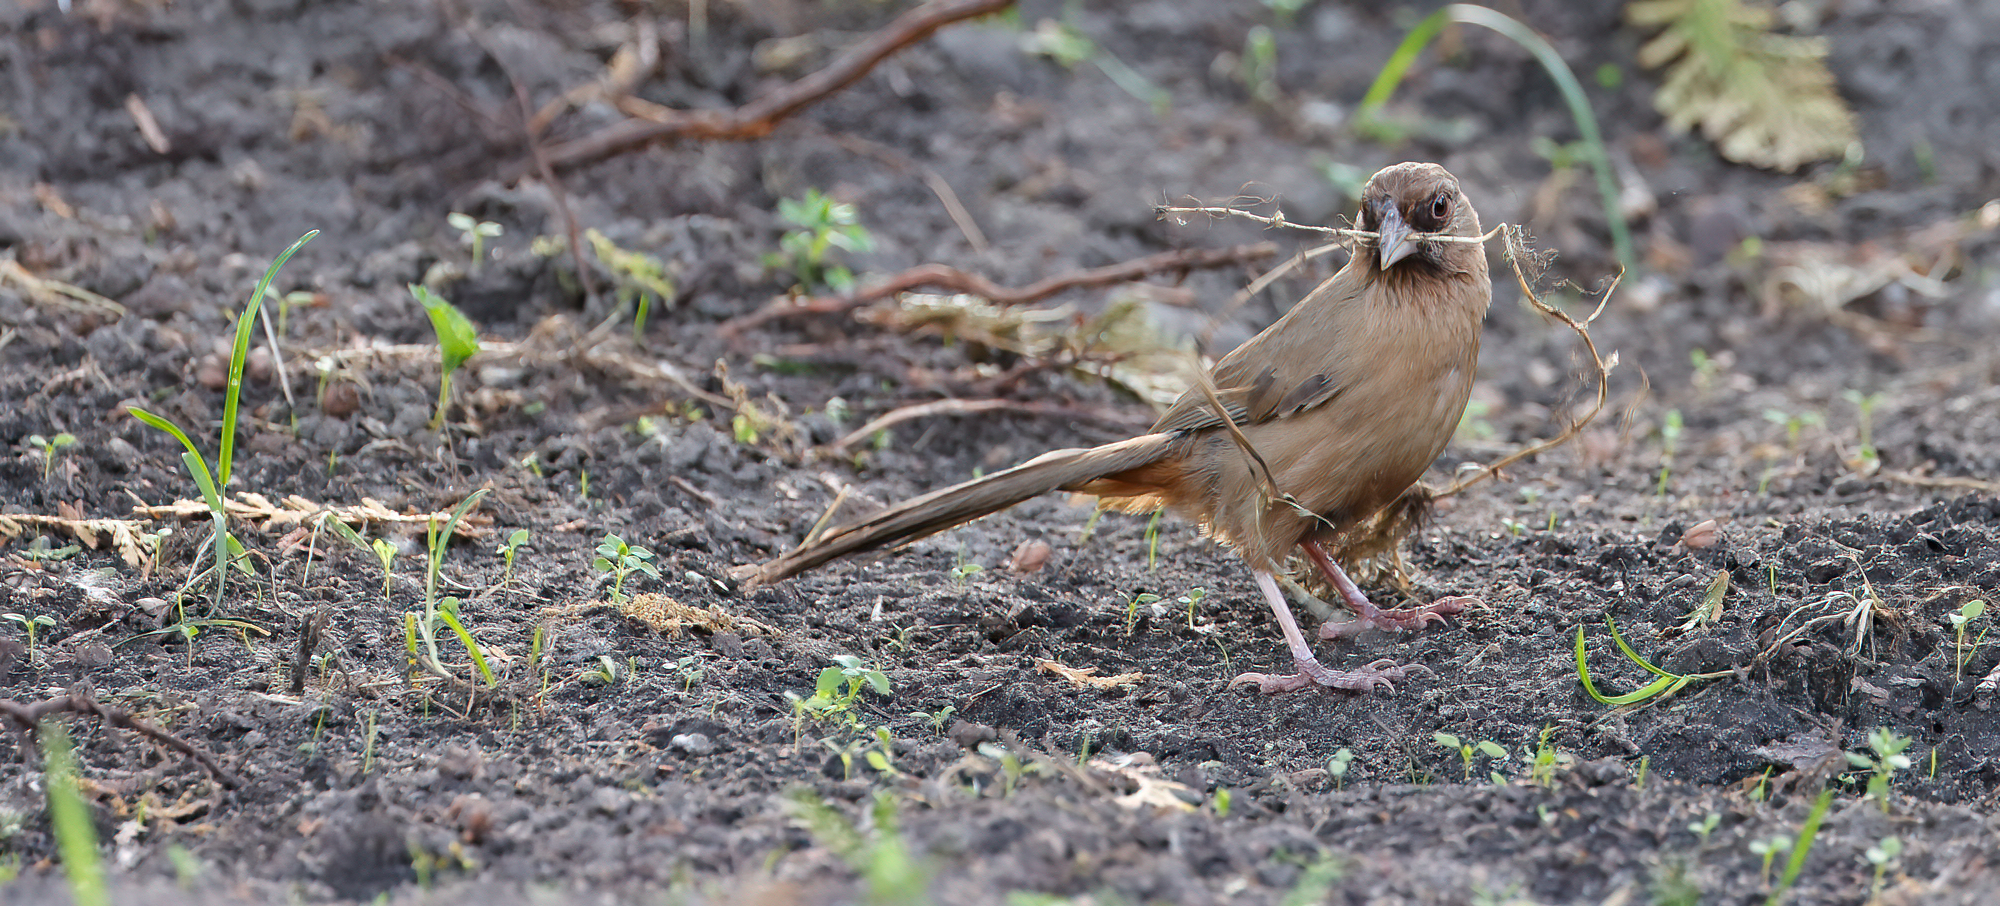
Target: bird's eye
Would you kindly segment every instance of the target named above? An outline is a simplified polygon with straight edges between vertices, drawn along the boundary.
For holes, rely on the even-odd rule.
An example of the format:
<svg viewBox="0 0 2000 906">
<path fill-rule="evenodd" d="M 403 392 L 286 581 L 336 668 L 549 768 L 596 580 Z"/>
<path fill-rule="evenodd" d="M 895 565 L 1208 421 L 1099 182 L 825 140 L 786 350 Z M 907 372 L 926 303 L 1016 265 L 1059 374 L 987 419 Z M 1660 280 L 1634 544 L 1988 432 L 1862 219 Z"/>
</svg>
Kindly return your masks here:
<svg viewBox="0 0 2000 906">
<path fill-rule="evenodd" d="M 1451 208 L 1451 199 L 1449 195 L 1439 194 L 1433 201 L 1431 207 L 1431 215 L 1440 221 L 1444 220 L 1449 216 Z"/>
</svg>

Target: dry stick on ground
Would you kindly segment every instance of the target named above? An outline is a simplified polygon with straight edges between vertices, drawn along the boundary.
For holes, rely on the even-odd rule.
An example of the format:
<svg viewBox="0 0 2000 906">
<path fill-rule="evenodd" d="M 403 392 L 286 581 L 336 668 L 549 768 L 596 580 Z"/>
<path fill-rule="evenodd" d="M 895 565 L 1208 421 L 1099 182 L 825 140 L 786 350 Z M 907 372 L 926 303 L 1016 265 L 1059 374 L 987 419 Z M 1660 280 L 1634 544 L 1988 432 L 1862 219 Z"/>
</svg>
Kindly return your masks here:
<svg viewBox="0 0 2000 906">
<path fill-rule="evenodd" d="M 241 787 L 242 781 L 208 753 L 175 735 L 135 717 L 123 710 L 106 706 L 96 701 L 84 685 L 78 684 L 65 695 L 31 704 L 0 698 L 0 714 L 13 720 L 22 736 L 22 753 L 24 762 L 32 763 L 32 754 L 42 720 L 51 715 L 64 712 L 96 716 L 109 725 L 135 731 L 200 763 L 219 783 L 230 788 Z"/>
<path fill-rule="evenodd" d="M 840 454 L 884 429 L 906 421 L 942 415 L 971 415 L 992 412 L 1012 412 L 1036 415 L 1094 418 L 1104 418 L 1101 413 L 1075 407 L 996 399 L 976 400 L 944 399 L 900 407 L 874 419 L 822 448 L 826 452 Z"/>
<path fill-rule="evenodd" d="M 927 37 L 948 24 L 999 12 L 1013 5 L 1013 0 L 935 0 L 910 10 L 850 50 L 826 68 L 784 86 L 748 104 L 732 110 L 667 110 L 650 119 L 628 119 L 581 138 L 547 148 L 547 163 L 559 169 L 607 159 L 655 142 L 678 138 L 725 141 L 753 140 L 769 135 L 780 121 L 856 82 L 886 58 Z"/>
<path fill-rule="evenodd" d="M 841 296 L 775 300 L 757 311 L 722 323 L 717 332 L 726 338 L 776 319 L 805 314 L 830 314 L 846 312 L 878 300 L 923 287 L 977 296 L 997 305 L 1018 305 L 1037 301 L 1067 290 L 1129 282 L 1150 274 L 1222 267 L 1273 257 L 1279 251 L 1274 243 L 1264 242 L 1217 250 L 1191 249 L 1170 251 L 1113 265 L 1057 275 L 1020 288 L 1002 287 L 982 276 L 941 264 L 927 264 L 906 270 L 881 283 Z"/>
</svg>

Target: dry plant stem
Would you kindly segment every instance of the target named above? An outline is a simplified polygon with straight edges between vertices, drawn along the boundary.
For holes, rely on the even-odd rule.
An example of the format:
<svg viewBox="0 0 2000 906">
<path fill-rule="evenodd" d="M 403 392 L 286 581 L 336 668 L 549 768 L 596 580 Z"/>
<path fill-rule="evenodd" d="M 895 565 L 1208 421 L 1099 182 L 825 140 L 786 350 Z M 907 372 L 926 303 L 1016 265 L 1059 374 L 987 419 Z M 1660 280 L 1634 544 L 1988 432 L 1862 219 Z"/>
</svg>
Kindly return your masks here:
<svg viewBox="0 0 2000 906">
<path fill-rule="evenodd" d="M 865 441 L 880 431 L 906 421 L 936 416 L 959 416 L 995 412 L 1005 412 L 1068 417 L 1090 417 L 1098 415 L 1071 407 L 998 399 L 976 400 L 946 399 L 900 407 L 874 419 L 822 448 L 825 452 L 838 455 Z"/>
<path fill-rule="evenodd" d="M 883 282 L 843 296 L 775 300 L 756 312 L 723 323 L 718 332 L 728 337 L 777 319 L 799 315 L 844 313 L 872 302 L 923 287 L 977 296 L 997 305 L 1019 305 L 1037 301 L 1067 290 L 1128 282 L 1153 273 L 1215 268 L 1269 258 L 1277 253 L 1277 245 L 1267 242 L 1216 250 L 1174 250 L 1118 264 L 1053 276 L 1016 290 L 1000 286 L 982 276 L 940 264 L 928 264 L 906 270 Z"/>
<path fill-rule="evenodd" d="M 173 734 L 135 717 L 123 710 L 106 706 L 96 701 L 84 686 L 78 685 L 65 695 L 30 704 L 26 704 L 7 699 L 0 699 L 0 714 L 12 720 L 23 737 L 22 750 L 24 761 L 31 760 L 40 721 L 50 715 L 64 712 L 96 716 L 109 725 L 134 731 L 185 755 L 199 763 L 224 787 L 239 788 L 243 782 L 210 754 Z"/>
<path fill-rule="evenodd" d="M 677 138 L 724 141 L 754 140 L 768 135 L 781 121 L 859 80 L 886 58 L 955 22 L 996 13 L 1013 5 L 1013 0 L 934 0 L 903 14 L 823 69 L 780 88 L 751 103 L 732 110 L 662 111 L 657 119 L 629 119 L 573 141 L 554 146 L 547 151 L 548 164 L 558 169 L 602 160 L 661 141 Z"/>
</svg>

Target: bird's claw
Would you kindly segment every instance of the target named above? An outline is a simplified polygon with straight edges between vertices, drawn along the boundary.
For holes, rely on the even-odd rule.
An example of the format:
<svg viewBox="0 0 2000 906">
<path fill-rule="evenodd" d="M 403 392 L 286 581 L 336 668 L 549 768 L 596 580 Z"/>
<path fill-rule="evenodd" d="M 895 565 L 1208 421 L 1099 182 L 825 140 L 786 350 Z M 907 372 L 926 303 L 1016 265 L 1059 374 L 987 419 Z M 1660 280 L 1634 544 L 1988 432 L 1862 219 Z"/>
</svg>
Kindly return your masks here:
<svg viewBox="0 0 2000 906">
<path fill-rule="evenodd" d="M 1384 610 L 1370 607 L 1371 612 L 1364 612 L 1347 621 L 1322 623 L 1317 633 L 1322 640 L 1351 637 L 1369 629 L 1400 632 L 1416 630 L 1434 622 L 1442 622 L 1446 614 L 1456 614 L 1481 603 L 1477 598 L 1461 596 L 1441 599 L 1426 605 L 1398 610 Z"/>
</svg>

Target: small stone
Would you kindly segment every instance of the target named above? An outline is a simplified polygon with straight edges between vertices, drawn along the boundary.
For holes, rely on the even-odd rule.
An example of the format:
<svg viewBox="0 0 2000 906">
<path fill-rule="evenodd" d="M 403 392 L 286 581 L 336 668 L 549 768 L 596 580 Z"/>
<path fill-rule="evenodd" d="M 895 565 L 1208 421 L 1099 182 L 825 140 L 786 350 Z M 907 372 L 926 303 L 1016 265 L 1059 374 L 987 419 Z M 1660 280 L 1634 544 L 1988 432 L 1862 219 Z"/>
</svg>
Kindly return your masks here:
<svg viewBox="0 0 2000 906">
<path fill-rule="evenodd" d="M 693 756 L 705 756 L 715 751 L 716 743 L 706 734 L 697 732 L 674 735 L 669 742 L 671 748 Z"/>
</svg>

